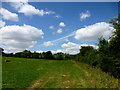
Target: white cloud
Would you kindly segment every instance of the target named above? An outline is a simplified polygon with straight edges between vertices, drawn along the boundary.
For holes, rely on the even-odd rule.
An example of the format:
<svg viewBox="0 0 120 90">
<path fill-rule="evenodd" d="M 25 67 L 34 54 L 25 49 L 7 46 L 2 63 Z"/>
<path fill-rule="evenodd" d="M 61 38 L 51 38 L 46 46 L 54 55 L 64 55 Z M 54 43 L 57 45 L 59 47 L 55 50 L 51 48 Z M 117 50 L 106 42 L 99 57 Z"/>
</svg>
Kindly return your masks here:
<svg viewBox="0 0 120 90">
<path fill-rule="evenodd" d="M 72 54 L 76 54 L 79 53 L 80 45 L 77 44 L 72 42 L 67 42 L 69 43 L 65 43 L 60 46 L 64 49 L 60 50 L 64 53 Z"/>
<path fill-rule="evenodd" d="M 66 26 L 64 22 L 60 22 L 59 25 L 61 27 L 65 27 Z"/>
<path fill-rule="evenodd" d="M 57 31 L 58 34 L 61 34 L 63 32 L 61 28 L 60 27 Z"/>
<path fill-rule="evenodd" d="M 84 28 L 82 28 L 76 31 L 75 38 L 76 39 L 83 42 L 94 40 L 98 40 L 98 37 L 99 39 L 102 35 L 104 38 L 108 38 L 112 35 L 113 29 L 113 27 L 109 26 L 111 25 L 105 22 L 99 22 L 101 23 L 92 24 L 94 25 L 87 26 Z"/>
<path fill-rule="evenodd" d="M 15 21 L 15 22 L 19 20 L 18 15 L 15 13 L 13 13 L 7 10 L 8 9 L 0 8 L 0 15 L 2 15 L 2 17 L 4 20 Z"/>
<path fill-rule="evenodd" d="M 86 44 L 81 44 L 80 47 L 85 46 L 91 46 L 95 49 L 99 48 L 98 47 L 97 45 L 88 44 L 84 43 Z"/>
<path fill-rule="evenodd" d="M 5 26 L 5 22 L 1 20 L 0 21 L 0 28 Z"/>
<path fill-rule="evenodd" d="M 12 52 L 16 51 L 20 51 L 26 49 L 32 48 L 37 42 L 37 40 L 39 40 L 43 38 L 43 34 L 44 34 L 41 29 L 38 29 L 32 26 L 28 25 L 21 26 L 15 25 L 11 25 L 13 26 L 6 26 L 1 28 L 0 31 L 0 36 L 2 36 L 1 41 L 0 39 L 0 43 L 4 46 L 2 47 L 6 50 L 10 50 Z"/>
<path fill-rule="evenodd" d="M 54 26 L 52 25 L 48 27 L 50 28 L 48 29 L 54 29 Z"/>
<path fill-rule="evenodd" d="M 75 50 L 63 49 L 59 49 L 51 52 L 54 54 L 59 53 L 60 52 L 69 54 L 73 55 L 79 53 L 79 50 Z"/>
<path fill-rule="evenodd" d="M 80 14 L 80 20 L 83 20 L 91 16 L 89 11 L 87 11 L 85 12 Z"/>
<path fill-rule="evenodd" d="M 23 5 L 22 5 L 19 10 L 18 12 L 21 13 L 23 13 L 27 16 L 31 16 L 36 14 L 37 15 L 43 16 L 43 15 L 47 13 L 43 11 L 45 10 L 40 10 L 35 8 L 34 6 L 27 4 Z"/>
<path fill-rule="evenodd" d="M 55 14 L 55 12 L 54 11 L 46 10 L 46 11 L 42 9 L 37 9 L 33 6 L 27 3 L 29 2 L 27 0 L 23 2 L 24 1 L 20 0 L 22 2 L 12 2 L 11 5 L 13 7 L 20 13 L 22 13 L 27 16 L 37 15 L 42 16 L 46 15 Z"/>
<path fill-rule="evenodd" d="M 44 42 L 43 45 L 46 46 L 53 46 L 54 44 L 50 41 L 46 41 L 48 42 Z"/>
<path fill-rule="evenodd" d="M 67 42 L 69 43 L 65 43 L 61 45 L 62 48 L 73 49 L 79 49 L 80 47 L 81 46 L 77 44 L 72 42 Z"/>
<path fill-rule="evenodd" d="M 38 51 L 34 50 L 36 51 L 30 51 L 34 53 L 35 52 L 39 53 L 43 53 L 45 51 Z"/>
<path fill-rule="evenodd" d="M 67 42 L 69 43 L 65 43 L 60 46 L 64 49 L 59 49 L 51 52 L 54 53 L 58 53 L 59 52 L 71 54 L 75 54 L 79 53 L 82 46 L 91 46 L 96 49 L 99 47 L 95 45 L 83 44 L 78 44 L 71 42 Z"/>
<path fill-rule="evenodd" d="M 20 8 L 18 12 L 20 13 L 24 13 L 26 16 L 30 16 L 36 14 L 40 14 L 42 17 L 44 14 L 43 10 L 38 11 L 40 10 L 38 9 L 37 9 L 31 5 L 27 4 L 24 5 L 23 4 Z"/>
</svg>

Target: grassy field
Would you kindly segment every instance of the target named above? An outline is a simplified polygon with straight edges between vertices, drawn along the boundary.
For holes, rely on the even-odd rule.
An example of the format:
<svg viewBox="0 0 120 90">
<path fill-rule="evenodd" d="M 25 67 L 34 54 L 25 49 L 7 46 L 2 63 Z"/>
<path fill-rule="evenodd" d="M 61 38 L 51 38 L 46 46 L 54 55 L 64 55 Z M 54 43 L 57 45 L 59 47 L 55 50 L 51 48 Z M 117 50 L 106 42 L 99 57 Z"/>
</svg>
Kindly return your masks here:
<svg viewBox="0 0 120 90">
<path fill-rule="evenodd" d="M 8 57 L 4 57 L 2 58 L 3 66 L 2 64 L 3 73 L 2 71 L 3 77 L 2 76 L 3 81 L 3 85 L 2 83 L 3 88 L 118 88 L 118 80 L 112 77 L 98 69 L 93 68 L 86 64 L 68 60 L 64 61 L 60 60 L 59 61 L 55 60 L 50 60 L 32 59 L 18 58 Z M 9 60 L 12 62 L 5 62 L 5 60 Z"/>
</svg>

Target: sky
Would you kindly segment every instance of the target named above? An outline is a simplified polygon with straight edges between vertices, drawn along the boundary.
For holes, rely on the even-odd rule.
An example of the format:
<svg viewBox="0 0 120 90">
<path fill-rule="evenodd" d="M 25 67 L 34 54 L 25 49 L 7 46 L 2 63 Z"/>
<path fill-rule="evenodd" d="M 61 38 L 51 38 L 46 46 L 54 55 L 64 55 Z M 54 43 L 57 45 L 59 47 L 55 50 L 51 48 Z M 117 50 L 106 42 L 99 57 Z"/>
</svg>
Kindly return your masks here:
<svg viewBox="0 0 120 90">
<path fill-rule="evenodd" d="M 62 52 L 65 53 L 74 54 L 78 53 L 81 46 L 93 46 L 96 50 L 97 48 L 98 38 L 102 36 L 106 39 L 109 40 L 109 38 L 114 30 L 114 28 L 108 22 L 112 19 L 117 17 L 118 15 L 118 3 L 116 2 L 29 2 L 26 0 L 19 0 L 22 2 L 3 2 L 0 11 L 1 20 L 0 21 L 0 37 L 1 35 L 0 43 L 0 47 L 4 48 L 5 52 L 17 52 L 22 51 L 26 49 L 32 51 L 42 52 L 45 51 L 52 51 L 52 53 Z"/>
</svg>

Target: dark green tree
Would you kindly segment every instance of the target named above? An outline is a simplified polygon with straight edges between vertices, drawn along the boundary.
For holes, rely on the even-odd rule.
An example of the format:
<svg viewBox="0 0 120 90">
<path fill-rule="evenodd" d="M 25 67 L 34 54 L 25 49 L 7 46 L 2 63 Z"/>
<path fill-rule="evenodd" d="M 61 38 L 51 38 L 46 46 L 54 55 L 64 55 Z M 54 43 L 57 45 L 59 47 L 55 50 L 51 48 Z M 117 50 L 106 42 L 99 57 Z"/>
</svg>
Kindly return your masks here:
<svg viewBox="0 0 120 90">
<path fill-rule="evenodd" d="M 99 38 L 98 49 L 99 53 L 106 55 L 108 54 L 108 41 L 106 40 L 102 37 Z"/>
<path fill-rule="evenodd" d="M 113 35 L 110 39 L 109 45 L 110 53 L 112 56 L 113 54 L 115 58 L 120 58 L 120 16 L 119 14 L 118 18 L 115 18 L 110 21 L 110 22 L 113 26 L 115 30 L 114 29 Z"/>
<path fill-rule="evenodd" d="M 111 63 L 109 71 L 111 75 L 116 76 L 114 77 L 120 78 L 120 73 L 119 75 L 120 67 L 120 13 L 118 17 L 119 18 L 115 18 L 110 21 L 111 24 L 113 25 L 114 29 L 113 35 L 110 39 L 109 46 L 110 60 Z"/>
<path fill-rule="evenodd" d="M 48 52 L 43 52 L 44 59 L 53 59 L 53 56 L 51 51 L 46 51 Z"/>
<path fill-rule="evenodd" d="M 31 58 L 31 52 L 29 50 L 25 50 L 21 53 L 21 57 L 26 58 Z"/>
<path fill-rule="evenodd" d="M 31 54 L 31 58 L 41 58 L 41 57 L 40 53 L 34 52 L 32 53 Z"/>
<path fill-rule="evenodd" d="M 64 60 L 65 58 L 65 57 L 64 53 L 60 52 L 58 53 L 57 53 L 53 55 L 54 57 L 54 59 L 59 60 Z"/>
</svg>

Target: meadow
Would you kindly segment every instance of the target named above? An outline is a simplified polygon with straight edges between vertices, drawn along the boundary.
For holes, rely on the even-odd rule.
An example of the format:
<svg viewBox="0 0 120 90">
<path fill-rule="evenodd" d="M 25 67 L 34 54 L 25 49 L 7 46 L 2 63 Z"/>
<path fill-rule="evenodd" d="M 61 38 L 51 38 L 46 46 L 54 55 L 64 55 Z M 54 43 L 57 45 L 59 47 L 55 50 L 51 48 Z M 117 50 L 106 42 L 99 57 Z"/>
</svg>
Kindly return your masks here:
<svg viewBox="0 0 120 90">
<path fill-rule="evenodd" d="M 90 65 L 83 63 L 77 62 L 70 60 L 54 60 L 36 59 L 19 58 L 11 57 L 2 57 L 2 87 L 5 88 L 120 88 L 118 80 L 112 77 L 106 73 L 102 72 L 100 69 L 91 67 Z M 10 60 L 10 62 L 5 62 L 5 60 Z"/>
</svg>

